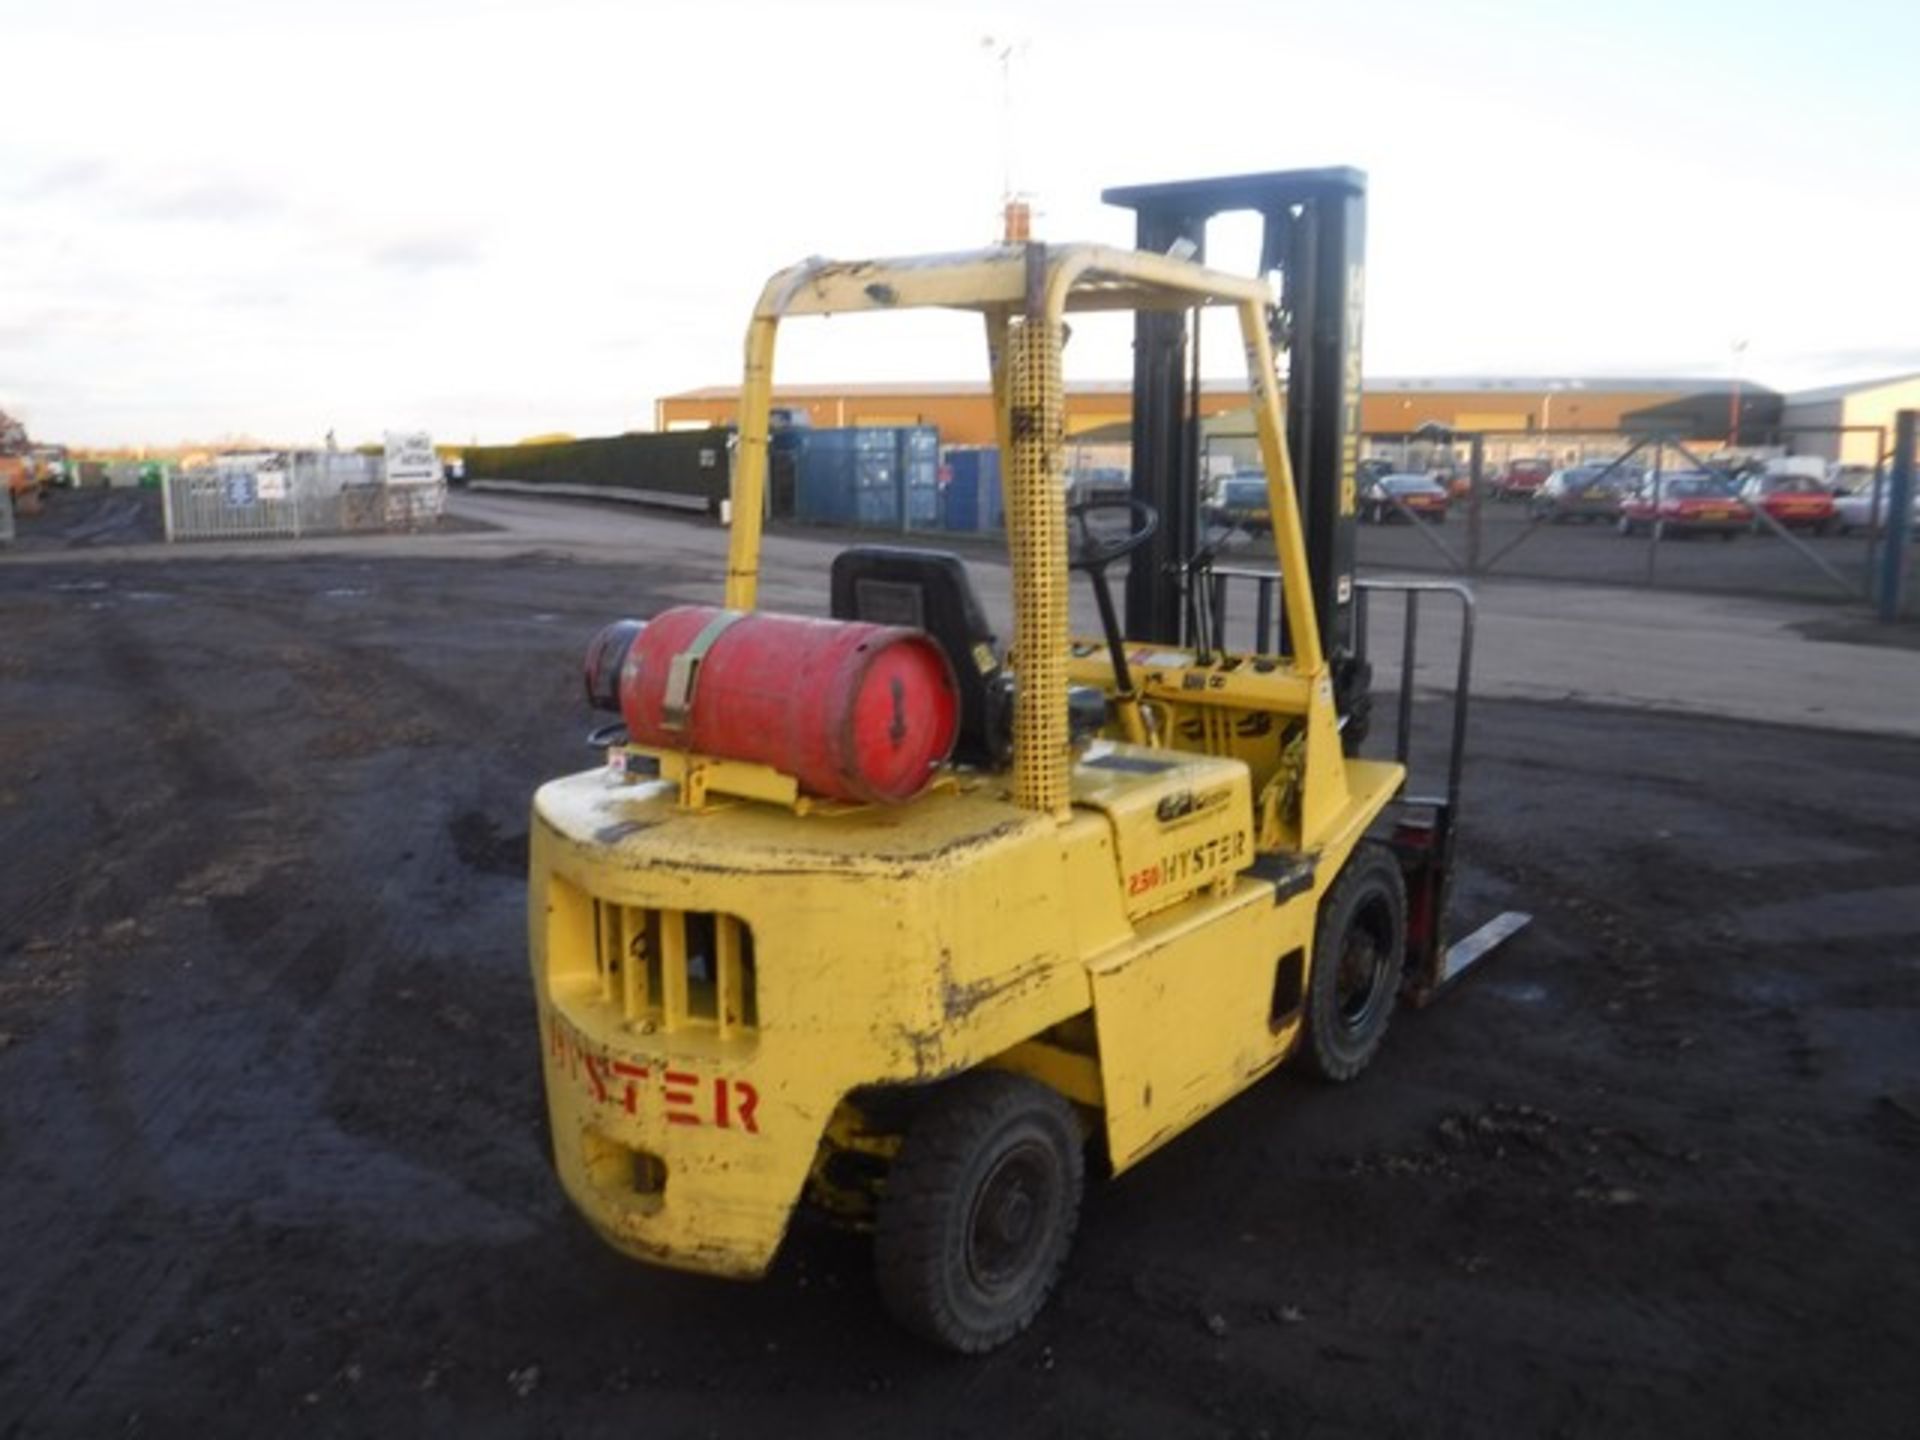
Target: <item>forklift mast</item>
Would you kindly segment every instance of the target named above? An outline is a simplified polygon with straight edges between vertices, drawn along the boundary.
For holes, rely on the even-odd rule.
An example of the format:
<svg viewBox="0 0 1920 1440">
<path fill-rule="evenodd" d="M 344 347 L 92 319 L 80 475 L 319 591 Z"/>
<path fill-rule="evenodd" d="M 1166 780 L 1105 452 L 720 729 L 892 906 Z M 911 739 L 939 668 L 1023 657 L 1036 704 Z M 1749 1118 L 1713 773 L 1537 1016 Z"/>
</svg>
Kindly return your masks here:
<svg viewBox="0 0 1920 1440">
<path fill-rule="evenodd" d="M 1254 211 L 1262 217 L 1260 273 L 1279 277 L 1273 344 L 1286 355 L 1287 440 L 1302 518 L 1315 612 L 1342 716 L 1366 708 L 1367 668 L 1359 658 L 1354 622 L 1356 471 L 1359 450 L 1366 179 L 1362 171 L 1345 167 L 1288 171 L 1114 188 L 1102 192 L 1104 201 L 1136 212 L 1136 249 L 1161 254 L 1183 241 L 1196 247 L 1194 258 L 1204 264 L 1206 222 L 1223 212 Z M 1184 633 L 1189 565 L 1201 548 L 1199 382 L 1198 348 L 1185 316 L 1144 311 L 1137 314 L 1132 427 L 1132 494 L 1158 510 L 1163 524 L 1128 571 L 1124 627 L 1131 638 L 1170 644 L 1199 643 L 1200 637 Z"/>
</svg>

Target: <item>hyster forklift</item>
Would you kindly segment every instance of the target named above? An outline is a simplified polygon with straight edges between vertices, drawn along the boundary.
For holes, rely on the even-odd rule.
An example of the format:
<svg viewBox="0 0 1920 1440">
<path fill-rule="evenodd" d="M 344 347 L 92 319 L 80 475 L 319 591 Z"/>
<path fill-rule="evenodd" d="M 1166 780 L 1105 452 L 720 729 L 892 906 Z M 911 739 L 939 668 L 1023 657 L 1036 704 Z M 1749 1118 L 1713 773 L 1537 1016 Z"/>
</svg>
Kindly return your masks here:
<svg viewBox="0 0 1920 1440">
<path fill-rule="evenodd" d="M 1335 169 L 1109 191 L 1137 212 L 1139 249 L 1015 242 L 976 252 L 860 262 L 809 261 L 772 277 L 748 330 L 723 607 L 684 606 L 605 628 L 586 657 L 589 701 L 622 717 L 597 733 L 608 763 L 541 788 L 531 827 L 530 936 L 555 1162 L 567 1195 L 611 1246 L 641 1261 L 736 1278 L 763 1274 L 803 1200 L 873 1231 L 879 1290 L 899 1321 L 944 1347 L 981 1353 L 1027 1327 L 1055 1285 L 1073 1238 L 1088 1153 L 1116 1173 L 1136 1164 L 1286 1060 L 1332 1082 L 1353 1079 L 1376 1054 L 1399 996 L 1423 1000 L 1525 917 L 1509 915 L 1460 946 L 1443 943 L 1464 711 L 1456 707 L 1448 793 L 1425 801 L 1405 794 L 1409 685 L 1401 684 L 1400 760 L 1357 758 L 1369 677 L 1352 566 L 1364 179 Z M 957 556 L 888 545 L 848 548 L 832 564 L 829 620 L 756 611 L 776 329 L 786 317 L 922 308 L 971 309 L 983 318 L 1004 474 L 1015 633 L 1003 653 Z M 1225 649 L 1224 573 L 1200 524 L 1195 403 L 1198 315 L 1214 308 L 1238 318 L 1279 564 L 1262 575 L 1261 633 L 1248 651 Z M 1133 490 L 1069 503 L 1060 356 L 1070 313 L 1136 312 Z M 1258 279 L 1199 264 L 1208 216 L 1255 209 L 1266 225 Z M 1091 581 L 1103 633 L 1076 639 L 1067 618 L 1073 572 Z M 1123 629 L 1107 572 L 1128 560 Z M 1291 416 L 1284 420 L 1275 346 L 1288 354 Z"/>
</svg>

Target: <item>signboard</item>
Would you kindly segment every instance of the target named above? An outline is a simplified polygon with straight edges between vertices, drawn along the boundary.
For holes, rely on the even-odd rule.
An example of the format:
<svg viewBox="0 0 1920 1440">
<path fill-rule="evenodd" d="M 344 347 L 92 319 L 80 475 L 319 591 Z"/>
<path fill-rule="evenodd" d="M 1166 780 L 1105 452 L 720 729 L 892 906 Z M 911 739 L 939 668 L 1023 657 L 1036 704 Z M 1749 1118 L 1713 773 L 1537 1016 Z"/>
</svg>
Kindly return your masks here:
<svg viewBox="0 0 1920 1440">
<path fill-rule="evenodd" d="M 387 485 L 425 484 L 441 480 L 440 462 L 428 432 L 387 432 L 385 436 L 385 476 Z"/>
</svg>

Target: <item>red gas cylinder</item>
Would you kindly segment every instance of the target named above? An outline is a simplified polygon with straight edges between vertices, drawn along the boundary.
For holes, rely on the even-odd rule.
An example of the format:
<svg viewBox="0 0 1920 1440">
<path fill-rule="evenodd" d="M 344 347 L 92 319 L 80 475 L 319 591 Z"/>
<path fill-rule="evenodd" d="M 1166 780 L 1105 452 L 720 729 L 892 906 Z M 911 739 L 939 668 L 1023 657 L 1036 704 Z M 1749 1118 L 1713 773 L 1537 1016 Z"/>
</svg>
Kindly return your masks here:
<svg viewBox="0 0 1920 1440">
<path fill-rule="evenodd" d="M 958 693 L 950 664 L 940 647 L 921 631 L 897 627 L 687 605 L 661 613 L 632 636 L 619 681 L 620 709 L 634 743 L 764 764 L 795 778 L 808 793 L 852 802 L 899 802 L 920 793 L 952 748 L 958 724 Z"/>
</svg>

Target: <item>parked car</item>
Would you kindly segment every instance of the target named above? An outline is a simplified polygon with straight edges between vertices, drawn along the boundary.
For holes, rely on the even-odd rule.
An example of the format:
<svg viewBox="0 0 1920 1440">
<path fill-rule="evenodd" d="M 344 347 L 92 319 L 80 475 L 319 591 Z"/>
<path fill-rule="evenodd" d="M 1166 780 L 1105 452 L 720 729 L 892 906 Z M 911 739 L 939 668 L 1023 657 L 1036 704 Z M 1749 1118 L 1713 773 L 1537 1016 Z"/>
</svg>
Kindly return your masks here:
<svg viewBox="0 0 1920 1440">
<path fill-rule="evenodd" d="M 1875 466 L 1863 464 L 1836 464 L 1831 467 L 1827 480 L 1827 489 L 1837 497 L 1865 490 L 1870 491 L 1876 472 Z"/>
<path fill-rule="evenodd" d="M 1614 520 L 1618 515 L 1620 499 L 1637 481 L 1621 468 L 1596 463 L 1575 466 L 1555 471 L 1532 497 L 1529 510 L 1533 519 L 1558 523 L 1577 520 L 1585 522 Z"/>
<path fill-rule="evenodd" d="M 1251 534 L 1271 533 L 1272 521 L 1265 475 L 1242 473 L 1222 481 L 1208 510 L 1208 517 L 1217 523 L 1245 530 Z"/>
<path fill-rule="evenodd" d="M 1876 511 L 1873 487 L 1870 479 L 1864 488 L 1836 498 L 1833 503 L 1833 524 L 1838 533 L 1846 534 L 1856 530 L 1877 532 L 1885 527 L 1889 502 L 1889 485 L 1883 481 Z M 1916 490 L 1910 507 L 1913 520 L 1910 529 L 1914 538 L 1920 538 L 1920 490 Z"/>
<path fill-rule="evenodd" d="M 1657 506 L 1655 481 L 1649 479 L 1619 500 L 1617 526 L 1623 536 L 1650 530 L 1657 535 L 1717 534 L 1728 541 L 1752 523 L 1753 513 L 1724 478 L 1702 470 L 1667 474 L 1659 480 Z"/>
<path fill-rule="evenodd" d="M 1802 474 L 1763 473 L 1748 477 L 1738 492 L 1744 501 L 1782 526 L 1807 529 L 1822 535 L 1830 528 L 1834 517 L 1834 499 L 1821 480 Z M 1752 523 L 1757 534 L 1767 527 L 1756 513 Z"/>
<path fill-rule="evenodd" d="M 1400 506 L 1418 518 L 1434 523 L 1445 523 L 1450 502 L 1447 488 L 1431 475 L 1415 473 L 1386 474 L 1371 482 L 1360 491 L 1360 519 L 1382 524 L 1401 514 Z"/>
<path fill-rule="evenodd" d="M 1498 500 L 1527 500 L 1544 485 L 1554 470 L 1551 460 L 1544 457 L 1528 457 L 1512 460 L 1496 474 L 1493 484 L 1493 493 Z"/>
</svg>

